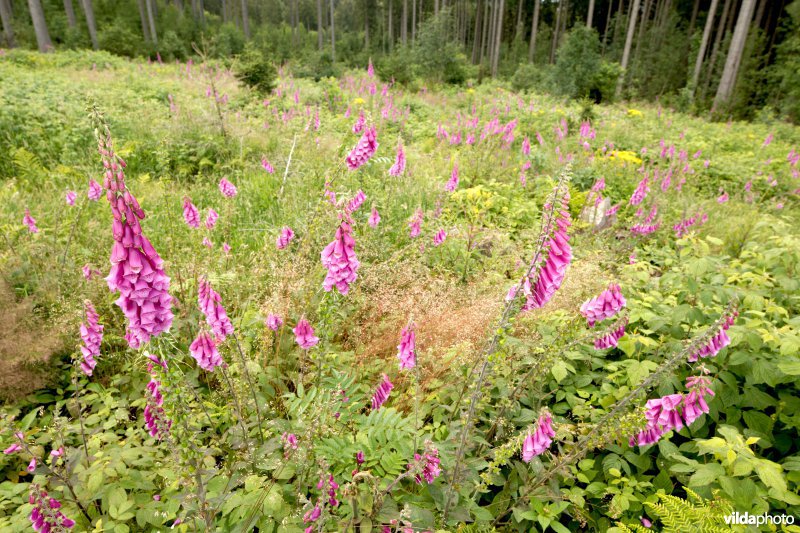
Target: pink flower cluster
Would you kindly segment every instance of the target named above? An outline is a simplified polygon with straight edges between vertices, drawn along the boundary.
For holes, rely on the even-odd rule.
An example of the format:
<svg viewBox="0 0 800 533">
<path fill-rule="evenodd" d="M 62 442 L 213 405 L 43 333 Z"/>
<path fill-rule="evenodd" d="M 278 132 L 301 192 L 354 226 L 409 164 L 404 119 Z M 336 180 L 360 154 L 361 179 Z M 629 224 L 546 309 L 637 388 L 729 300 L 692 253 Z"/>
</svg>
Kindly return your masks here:
<svg viewBox="0 0 800 533">
<path fill-rule="evenodd" d="M 410 231 L 409 235 L 411 238 L 415 238 L 420 235 L 421 231 L 421 224 L 423 220 L 424 215 L 421 209 L 418 208 L 409 222 L 408 226 Z"/>
<path fill-rule="evenodd" d="M 81 351 L 83 356 L 83 360 L 80 365 L 81 369 L 86 375 L 91 376 L 96 365 L 95 357 L 100 356 L 100 347 L 103 336 L 103 326 L 99 324 L 99 317 L 92 303 L 87 299 L 84 304 L 86 320 L 86 323 L 82 323 L 80 327 L 80 333 L 83 344 Z"/>
<path fill-rule="evenodd" d="M 32 233 L 38 233 L 39 229 L 36 225 L 36 220 L 30 215 L 30 210 L 26 208 L 23 219 L 23 224 L 27 226 L 31 234 Z"/>
<path fill-rule="evenodd" d="M 358 190 L 357 192 L 348 204 L 345 211 L 349 214 L 353 213 L 359 209 L 366 199 L 366 194 L 362 190 Z"/>
<path fill-rule="evenodd" d="M 65 199 L 66 203 L 70 206 L 74 206 L 77 198 L 77 193 L 74 191 L 67 191 L 65 194 Z"/>
<path fill-rule="evenodd" d="M 393 385 L 386 374 L 383 374 L 383 379 L 372 396 L 371 403 L 372 410 L 378 410 L 386 402 L 393 387 Z"/>
<path fill-rule="evenodd" d="M 631 227 L 630 230 L 633 233 L 640 236 L 645 236 L 653 233 L 659 229 L 660 223 L 654 224 L 636 224 Z"/>
<path fill-rule="evenodd" d="M 267 327 L 273 331 L 277 331 L 283 324 L 283 321 L 280 316 L 270 313 L 266 319 L 266 323 Z"/>
<path fill-rule="evenodd" d="M 734 324 L 736 316 L 738 316 L 738 312 L 735 312 L 725 317 L 718 332 L 711 338 L 709 342 L 689 355 L 688 361 L 695 362 L 700 358 L 713 357 L 717 355 L 720 350 L 730 344 L 730 339 L 726 331 Z"/>
<path fill-rule="evenodd" d="M 75 524 L 75 521 L 66 517 L 60 510 L 62 505 L 59 500 L 48 496 L 48 493 L 36 484 L 31 484 L 28 502 L 34 506 L 29 517 L 34 531 L 42 533 L 60 533 L 73 528 Z"/>
<path fill-rule="evenodd" d="M 703 376 L 693 376 L 687 379 L 686 386 L 691 391 L 686 395 L 679 393 L 668 395 L 662 398 L 648 400 L 646 404 L 647 410 L 645 416 L 647 423 L 646 428 L 629 440 L 630 446 L 645 446 L 655 443 L 665 434 L 671 430 L 679 430 L 691 424 L 704 413 L 708 413 L 709 409 L 705 397 L 715 395 L 709 387 L 710 379 Z"/>
<path fill-rule="evenodd" d="M 166 413 L 163 408 L 163 396 L 160 390 L 161 383 L 152 375 L 150 382 L 147 384 L 145 398 L 147 403 L 144 409 L 144 419 L 149 435 L 159 440 L 161 440 L 167 436 L 172 425 L 172 421 L 167 419 Z"/>
<path fill-rule="evenodd" d="M 125 162 L 114 153 L 110 137 L 99 139 L 99 150 L 105 170 L 104 183 L 113 218 L 113 234 L 114 242 L 110 259 L 112 266 L 106 279 L 109 289 L 121 293 L 116 303 L 122 310 L 128 320 L 128 328 L 125 337 L 131 347 L 137 349 L 152 338 L 169 329 L 172 323 L 172 298 L 168 291 L 170 282 L 163 269 L 163 261 L 143 232 L 139 221 L 146 217 L 135 197 L 127 190 L 124 178 Z"/>
<path fill-rule="evenodd" d="M 600 322 L 617 314 L 626 304 L 626 300 L 622 294 L 618 284 L 611 284 L 609 287 L 596 297 L 584 302 L 580 308 L 580 312 L 587 320 L 589 326 L 592 327 L 598 322 Z"/>
<path fill-rule="evenodd" d="M 285 249 L 288 245 L 294 238 L 295 234 L 291 228 L 285 225 L 282 229 L 279 235 L 276 240 L 276 248 L 279 250 Z"/>
<path fill-rule="evenodd" d="M 390 176 L 397 177 L 401 176 L 404 172 L 406 165 L 406 159 L 404 150 L 402 144 L 399 144 L 397 148 L 396 158 L 394 164 L 390 168 L 388 172 Z"/>
<path fill-rule="evenodd" d="M 426 449 L 424 454 L 414 454 L 414 462 L 408 465 L 409 470 L 416 470 L 421 473 L 415 474 L 415 480 L 417 484 L 422 484 L 423 478 L 427 484 L 432 484 L 437 477 L 441 474 L 440 461 L 437 449 L 428 443 L 426 443 Z"/>
<path fill-rule="evenodd" d="M 368 127 L 364 132 L 356 145 L 346 158 L 346 164 L 350 170 L 356 170 L 367 162 L 374 154 L 378 148 L 376 127 Z"/>
<path fill-rule="evenodd" d="M 201 329 L 197 336 L 190 346 L 190 353 L 197 362 L 200 367 L 205 370 L 211 372 L 218 366 L 222 365 L 223 361 L 219 353 L 217 346 L 218 342 L 205 329 Z"/>
<path fill-rule="evenodd" d="M 328 474 L 327 480 L 323 476 L 317 484 L 317 488 L 320 490 L 325 490 L 328 497 L 327 504 L 333 507 L 337 507 L 339 505 L 339 501 L 336 497 L 336 491 L 339 487 L 339 484 L 335 482 L 333 474 Z"/>
<path fill-rule="evenodd" d="M 188 226 L 192 228 L 196 229 L 200 227 L 200 217 L 199 212 L 196 206 L 194 205 L 189 197 L 184 197 L 183 202 L 183 213 L 184 219 Z"/>
<path fill-rule="evenodd" d="M 522 451 L 523 462 L 529 463 L 534 457 L 544 453 L 549 447 L 555 434 L 552 424 L 552 418 L 550 414 L 546 412 L 539 417 L 534 431 L 528 433 L 523 442 Z"/>
<path fill-rule="evenodd" d="M 322 264 L 328 271 L 322 287 L 329 292 L 335 286 L 340 293 L 344 295 L 348 293 L 350 285 L 356 280 L 360 264 L 355 254 L 355 242 L 350 224 L 346 221 L 342 221 L 336 231 L 334 239 L 322 250 L 321 257 Z"/>
<path fill-rule="evenodd" d="M 572 256 L 567 229 L 571 224 L 570 214 L 568 210 L 569 194 L 567 191 L 562 199 L 561 209 L 554 213 L 555 219 L 555 230 L 547 243 L 545 248 L 548 252 L 546 261 L 539 271 L 533 289 L 531 286 L 530 279 L 526 279 L 523 289 L 527 299 L 522 309 L 527 310 L 543 307 L 553 296 L 562 283 L 571 260 Z"/>
<path fill-rule="evenodd" d="M 368 218 L 368 223 L 370 227 L 375 228 L 379 225 L 381 219 L 380 215 L 375 207 L 372 207 L 371 213 L 369 219 Z"/>
<path fill-rule="evenodd" d="M 448 181 L 445 186 L 445 190 L 451 193 L 455 191 L 458 185 L 459 181 L 459 170 L 458 165 L 459 164 L 455 163 L 452 170 L 450 179 Z"/>
<path fill-rule="evenodd" d="M 231 198 L 237 196 L 237 188 L 230 181 L 223 177 L 219 183 L 219 189 L 222 194 L 226 197 Z"/>
<path fill-rule="evenodd" d="M 199 281 L 198 292 L 198 300 L 199 308 L 205 316 L 207 321 L 218 341 L 224 341 L 227 335 L 233 334 L 233 327 L 228 317 L 224 308 L 221 304 L 221 297 L 211 286 L 206 277 L 201 277 Z"/>
<path fill-rule="evenodd" d="M 214 228 L 219 217 L 218 213 L 212 208 L 209 208 L 206 219 L 204 224 L 207 229 L 211 230 Z"/>
<path fill-rule="evenodd" d="M 434 247 L 435 246 L 440 246 L 445 241 L 447 236 L 447 232 L 443 229 L 441 229 L 434 235 L 433 240 Z"/>
<path fill-rule="evenodd" d="M 615 329 L 608 332 L 595 340 L 594 345 L 595 349 L 600 350 L 618 346 L 618 340 L 625 335 L 625 328 L 627 323 L 627 319 Z"/>
<path fill-rule="evenodd" d="M 263 168 L 267 173 L 272 174 L 274 173 L 274 169 L 273 167 L 266 157 L 267 156 L 262 156 L 261 163 L 262 168 Z"/>
<path fill-rule="evenodd" d="M 366 119 L 362 110 L 352 128 L 352 132 L 355 134 L 361 133 L 364 129 L 366 124 Z"/>
<path fill-rule="evenodd" d="M 684 235 L 688 234 L 690 228 L 696 225 L 702 225 L 708 220 L 708 214 L 704 214 L 699 217 L 699 224 L 698 223 L 698 216 L 694 215 L 682 220 L 678 223 L 673 226 L 673 230 L 674 230 L 677 238 L 683 237 Z"/>
<path fill-rule="evenodd" d="M 16 442 L 11 444 L 8 448 L 4 449 L 3 453 L 6 455 L 10 455 L 15 453 L 23 448 L 19 442 Z M 15 432 L 14 437 L 19 441 L 23 441 L 25 435 L 21 432 Z"/>
<path fill-rule="evenodd" d="M 650 191 L 649 185 L 649 181 L 648 177 L 644 177 L 639 183 L 633 193 L 629 201 L 629 205 L 639 205 L 644 199 Z"/>
<path fill-rule="evenodd" d="M 314 331 L 309 322 L 305 318 L 301 318 L 293 330 L 295 334 L 297 344 L 303 349 L 307 350 L 315 346 L 319 342 L 319 338 L 314 335 Z"/>
<path fill-rule="evenodd" d="M 87 194 L 88 199 L 91 201 L 98 201 L 102 195 L 103 191 L 103 187 L 99 183 L 93 179 L 90 179 Z"/>
<path fill-rule="evenodd" d="M 409 324 L 402 329 L 400 343 L 398 346 L 398 356 L 400 363 L 400 369 L 413 369 L 416 365 L 415 337 L 414 322 L 409 322 Z"/>
</svg>

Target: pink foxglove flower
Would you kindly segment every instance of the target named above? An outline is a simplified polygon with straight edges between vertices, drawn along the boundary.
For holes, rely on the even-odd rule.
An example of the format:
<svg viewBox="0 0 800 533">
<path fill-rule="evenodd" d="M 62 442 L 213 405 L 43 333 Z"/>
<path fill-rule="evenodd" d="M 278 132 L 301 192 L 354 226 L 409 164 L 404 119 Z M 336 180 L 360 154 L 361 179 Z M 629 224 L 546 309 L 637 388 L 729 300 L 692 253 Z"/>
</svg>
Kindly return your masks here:
<svg viewBox="0 0 800 533">
<path fill-rule="evenodd" d="M 223 242 L 222 248 L 224 253 L 229 256 L 232 249 L 230 245 L 226 242 Z"/>
<path fill-rule="evenodd" d="M 15 442 L 2 451 L 6 455 L 10 455 L 15 453 L 23 449 L 19 442 Z M 19 441 L 24 441 L 24 434 L 21 432 L 15 432 L 14 437 Z"/>
<path fill-rule="evenodd" d="M 227 335 L 232 334 L 234 330 L 224 308 L 221 304 L 221 297 L 211 286 L 205 277 L 201 277 L 199 281 L 198 290 L 198 304 L 201 311 L 204 315 L 215 336 L 219 342 L 224 341 Z"/>
<path fill-rule="evenodd" d="M 561 200 L 561 209 L 553 213 L 556 218 L 554 231 L 546 245 L 548 252 L 544 265 L 540 268 L 536 277 L 535 285 L 531 287 L 530 279 L 526 279 L 523 287 L 527 300 L 521 309 L 526 310 L 543 307 L 551 299 L 562 283 L 572 258 L 572 253 L 567 230 L 571 224 L 570 215 L 568 209 L 570 193 L 566 192 Z"/>
<path fill-rule="evenodd" d="M 282 443 L 285 450 L 296 450 L 298 447 L 298 440 L 296 434 L 284 432 L 281 438 Z"/>
<path fill-rule="evenodd" d="M 112 266 L 106 280 L 110 290 L 119 292 L 120 296 L 115 303 L 121 308 L 128 321 L 127 331 L 125 337 L 132 349 L 138 349 L 141 345 L 170 328 L 173 320 L 172 308 L 172 298 L 169 292 L 170 279 L 164 272 L 163 261 L 149 240 L 145 236 L 139 221 L 145 219 L 145 214 L 136 199 L 126 187 L 124 173 L 125 163 L 113 150 L 111 138 L 106 129 L 106 137 L 98 137 L 99 150 L 105 171 L 104 186 L 113 217 L 112 231 L 114 242 L 110 259 Z"/>
<path fill-rule="evenodd" d="M 672 430 L 679 430 L 685 426 L 679 409 L 683 401 L 683 394 L 677 393 L 660 398 L 648 400 L 646 404 L 647 409 L 645 416 L 647 423 L 646 427 L 634 437 L 630 437 L 629 444 L 632 446 L 636 445 L 643 446 L 649 445 L 655 443 L 666 433 Z"/>
<path fill-rule="evenodd" d="M 93 179 L 90 179 L 88 189 L 87 196 L 90 201 L 95 201 L 99 200 L 103 193 L 103 188 L 98 182 Z"/>
<path fill-rule="evenodd" d="M 409 470 L 418 472 L 414 477 L 417 484 L 422 484 L 423 478 L 427 484 L 432 484 L 437 477 L 441 474 L 440 461 L 438 450 L 429 443 L 426 443 L 426 449 L 423 455 L 417 453 L 414 456 L 414 462 L 408 465 Z"/>
<path fill-rule="evenodd" d="M 346 159 L 346 164 L 350 170 L 355 170 L 363 165 L 373 156 L 377 149 L 378 145 L 376 138 L 377 132 L 373 126 L 366 129 L 356 145 L 349 154 Z"/>
<path fill-rule="evenodd" d="M 400 369 L 413 369 L 416 365 L 415 333 L 413 322 L 409 322 L 409 324 L 402 330 L 400 343 L 398 346 L 398 356 L 400 363 Z"/>
<path fill-rule="evenodd" d="M 30 473 L 32 473 L 36 470 L 37 462 L 35 457 L 33 457 L 30 462 L 26 470 Z"/>
<path fill-rule="evenodd" d="M 25 213 L 23 218 L 23 222 L 28 228 L 31 233 L 37 233 L 40 231 L 36 225 L 36 220 L 30 215 L 30 210 L 26 208 Z"/>
<path fill-rule="evenodd" d="M 213 247 L 213 243 L 208 237 L 204 237 L 203 241 L 202 242 L 203 246 L 205 246 L 210 249 Z"/>
<path fill-rule="evenodd" d="M 422 210 L 418 208 L 412 218 L 409 222 L 409 228 L 410 232 L 409 234 L 411 238 L 415 238 L 420 235 L 421 231 L 421 224 L 424 216 Z"/>
<path fill-rule="evenodd" d="M 211 372 L 218 366 L 222 365 L 223 361 L 217 348 L 217 343 L 207 331 L 201 329 L 196 338 L 190 345 L 190 352 L 192 356 L 197 362 L 200 367 L 207 371 Z"/>
<path fill-rule="evenodd" d="M 523 138 L 522 147 L 522 151 L 523 155 L 528 156 L 530 155 L 531 147 L 530 141 L 528 137 L 527 136 Z"/>
<path fill-rule="evenodd" d="M 62 506 L 60 501 L 52 497 L 37 484 L 31 484 L 28 501 L 33 507 L 29 516 L 34 531 L 45 533 L 57 533 L 64 532 L 74 527 L 75 521 L 65 516 L 60 510 Z"/>
<path fill-rule="evenodd" d="M 262 156 L 261 163 L 261 165 L 267 173 L 272 174 L 274 173 L 274 169 L 270 162 L 267 160 L 266 156 Z"/>
<path fill-rule="evenodd" d="M 208 230 L 212 230 L 215 226 L 219 216 L 217 212 L 213 208 L 209 208 L 205 222 L 205 226 Z"/>
<path fill-rule="evenodd" d="M 660 223 L 654 224 L 636 224 L 631 227 L 630 230 L 633 233 L 640 236 L 645 236 L 653 233 L 659 229 Z"/>
<path fill-rule="evenodd" d="M 378 410 L 386 402 L 393 387 L 393 385 L 386 374 L 383 374 L 383 379 L 372 396 L 371 405 L 372 410 Z"/>
<path fill-rule="evenodd" d="M 292 229 L 287 226 L 282 229 L 280 234 L 276 240 L 276 248 L 279 250 L 285 249 L 293 239 L 295 235 Z"/>
<path fill-rule="evenodd" d="M 723 348 L 730 344 L 730 339 L 727 334 L 727 330 L 734 323 L 737 312 L 726 318 L 721 325 L 720 329 L 715 333 L 707 343 L 689 355 L 688 362 L 695 362 L 700 358 L 715 357 L 719 352 Z"/>
<path fill-rule="evenodd" d="M 83 277 L 87 280 L 91 280 L 92 277 L 96 275 L 98 276 L 102 273 L 98 270 L 93 268 L 91 264 L 87 263 L 82 268 L 82 273 Z"/>
<path fill-rule="evenodd" d="M 219 183 L 219 189 L 222 194 L 227 197 L 231 198 L 237 196 L 237 188 L 230 181 L 223 177 Z"/>
<path fill-rule="evenodd" d="M 774 136 L 771 132 L 765 139 L 762 144 L 762 148 L 764 148 L 770 145 L 774 137 Z"/>
<path fill-rule="evenodd" d="M 197 208 L 191 201 L 190 197 L 184 197 L 183 202 L 183 214 L 185 222 L 192 228 L 196 229 L 200 227 L 200 217 L 199 212 Z"/>
<path fill-rule="evenodd" d="M 536 456 L 540 455 L 550 447 L 553 437 L 555 437 L 555 432 L 552 425 L 552 418 L 550 414 L 546 412 L 540 416 L 533 432 L 529 432 L 523 441 L 522 454 L 523 461 L 527 463 L 531 461 Z"/>
<path fill-rule="evenodd" d="M 649 185 L 649 181 L 648 177 L 644 177 L 639 183 L 633 193 L 629 201 L 629 205 L 639 205 L 644 199 L 650 191 Z"/>
<path fill-rule="evenodd" d="M 371 59 L 369 59 L 368 64 L 367 73 L 370 78 L 374 77 L 374 68 Z"/>
<path fill-rule="evenodd" d="M 619 285 L 612 284 L 598 296 L 587 301 L 581 306 L 580 311 L 582 315 L 586 318 L 589 326 L 594 326 L 596 322 L 600 322 L 617 314 L 621 308 L 625 306 L 626 302 L 624 297 L 621 293 Z"/>
<path fill-rule="evenodd" d="M 727 192 L 723 191 L 722 190 L 722 194 L 717 198 L 717 202 L 720 204 L 726 203 L 729 199 L 729 196 Z"/>
<path fill-rule="evenodd" d="M 362 190 L 358 190 L 357 192 L 347 205 L 346 209 L 347 213 L 353 213 L 359 209 L 366 199 L 366 194 Z"/>
<path fill-rule="evenodd" d="M 361 133 L 364 129 L 366 124 L 366 119 L 364 115 L 363 111 L 361 111 L 355 123 L 352 128 L 352 132 L 355 134 Z"/>
<path fill-rule="evenodd" d="M 95 357 L 100 356 L 100 348 L 103 336 L 103 326 L 99 324 L 99 317 L 92 303 L 88 299 L 84 303 L 86 322 L 81 324 L 80 329 L 80 335 L 83 342 L 81 349 L 83 360 L 80 365 L 82 370 L 87 376 L 91 376 L 96 365 Z"/>
<path fill-rule="evenodd" d="M 277 331 L 283 324 L 283 321 L 280 316 L 270 313 L 266 319 L 266 323 L 267 327 L 273 331 Z"/>
<path fill-rule="evenodd" d="M 160 389 L 161 383 L 153 375 L 146 388 L 145 398 L 147 403 L 144 409 L 144 420 L 149 434 L 159 440 L 161 440 L 167 436 L 172 425 L 172 421 L 168 419 L 163 408 L 163 396 Z"/>
<path fill-rule="evenodd" d="M 342 221 L 336 231 L 334 240 L 325 247 L 321 254 L 322 265 L 329 269 L 322 287 L 329 292 L 335 286 L 340 293 L 344 295 L 348 293 L 350 284 L 356 280 L 360 264 L 355 254 L 355 241 L 352 234 L 352 230 L 348 222 Z"/>
<path fill-rule="evenodd" d="M 618 203 L 611 207 L 606 211 L 606 217 L 610 217 L 616 214 L 620 208 L 622 203 Z"/>
<path fill-rule="evenodd" d="M 398 144 L 396 156 L 394 164 L 390 168 L 388 172 L 390 176 L 397 177 L 401 176 L 404 173 L 406 165 L 406 159 L 404 150 L 402 144 Z"/>
<path fill-rule="evenodd" d="M 594 345 L 595 349 L 600 350 L 618 346 L 618 340 L 625 335 L 625 328 L 627 321 L 625 321 L 618 327 L 606 333 L 595 340 Z"/>
<path fill-rule="evenodd" d="M 327 479 L 324 475 L 318 483 L 317 488 L 321 490 L 326 490 L 328 498 L 327 502 L 329 506 L 336 507 L 340 504 L 336 496 L 336 491 L 339 487 L 339 484 L 335 482 L 333 474 L 328 474 Z"/>
<path fill-rule="evenodd" d="M 371 213 L 368 222 L 369 226 L 373 228 L 377 228 L 381 220 L 379 213 L 375 207 L 372 207 Z"/>
<path fill-rule="evenodd" d="M 434 235 L 433 240 L 434 246 L 440 246 L 445 240 L 447 236 L 447 232 L 443 229 L 441 229 Z"/>
<path fill-rule="evenodd" d="M 314 335 L 314 331 L 309 322 L 305 318 L 301 318 L 293 330 L 295 334 L 297 344 L 303 349 L 307 350 L 318 344 L 319 338 Z"/>
<path fill-rule="evenodd" d="M 77 193 L 74 191 L 67 191 L 65 194 L 65 198 L 66 204 L 70 206 L 74 206 L 77 198 Z"/>
<path fill-rule="evenodd" d="M 686 425 L 689 426 L 703 414 L 709 412 L 709 408 L 705 400 L 706 396 L 714 396 L 715 394 L 709 387 L 711 381 L 708 377 L 702 376 L 690 376 L 686 382 L 686 387 L 690 392 L 684 397 L 682 413 Z"/>
<path fill-rule="evenodd" d="M 445 186 L 445 190 L 451 193 L 455 191 L 458 185 L 459 181 L 459 172 L 458 165 L 459 164 L 455 163 L 452 170 L 450 179 L 448 181 Z"/>
</svg>

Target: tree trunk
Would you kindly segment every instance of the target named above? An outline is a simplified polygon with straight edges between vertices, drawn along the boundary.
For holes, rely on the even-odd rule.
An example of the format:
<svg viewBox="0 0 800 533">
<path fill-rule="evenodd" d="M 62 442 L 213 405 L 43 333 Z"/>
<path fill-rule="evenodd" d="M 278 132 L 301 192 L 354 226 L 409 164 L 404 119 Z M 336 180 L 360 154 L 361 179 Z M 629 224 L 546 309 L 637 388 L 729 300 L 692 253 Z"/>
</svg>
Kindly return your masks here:
<svg viewBox="0 0 800 533">
<path fill-rule="evenodd" d="M 93 49 L 98 51 L 99 47 L 96 24 L 93 8 L 92 0 L 82 0 L 82 3 L 87 24 L 87 28 L 89 33 Z"/>
<path fill-rule="evenodd" d="M 408 0 L 403 0 L 401 22 L 401 41 L 404 47 L 407 45 L 407 34 L 408 12 Z"/>
<path fill-rule="evenodd" d="M 2 20 L 3 32 L 6 44 L 9 48 L 13 48 L 15 45 L 15 41 L 13 27 L 13 23 L 10 0 L 0 0 L 0 20 Z"/>
<path fill-rule="evenodd" d="M 138 0 L 137 2 L 139 10 L 140 18 L 142 29 L 143 35 L 145 42 L 150 42 L 151 40 L 147 18 L 147 13 L 145 5 L 145 0 Z"/>
<path fill-rule="evenodd" d="M 227 23 L 229 19 L 227 1 L 225 0 L 221 0 L 221 12 L 223 23 Z"/>
<path fill-rule="evenodd" d="M 719 108 L 728 103 L 732 94 L 736 83 L 749 28 L 752 19 L 755 6 L 755 0 L 743 0 L 736 25 L 728 52 L 721 80 L 719 84 L 714 102 L 714 107 Z"/>
<path fill-rule="evenodd" d="M 491 73 L 491 69 L 493 54 L 493 46 L 496 27 L 497 8 L 499 0 L 490 0 L 489 5 L 490 5 L 489 18 L 487 19 L 488 25 L 488 32 L 485 48 L 485 54 L 488 65 L 487 72 Z"/>
<path fill-rule="evenodd" d="M 72 0 L 64 0 L 64 4 L 65 12 L 67 17 L 68 27 L 71 28 L 75 28 L 77 24 L 75 13 L 73 5 Z"/>
<path fill-rule="evenodd" d="M 484 4 L 486 0 L 477 0 L 476 7 L 475 24 L 474 28 L 472 56 L 471 57 L 472 64 L 476 64 L 479 58 L 482 27 L 482 1 Z"/>
<path fill-rule="evenodd" d="M 698 82 L 700 73 L 711 33 L 719 0 L 712 0 L 704 27 L 702 38 L 695 64 L 690 86 L 693 96 L 694 96 Z"/>
<path fill-rule="evenodd" d="M 497 27 L 495 37 L 494 53 L 492 60 L 492 68 L 491 72 L 493 77 L 497 75 L 499 62 L 501 42 L 502 40 L 502 28 L 505 0 L 500 0 L 497 19 Z"/>
<path fill-rule="evenodd" d="M 335 64 L 336 58 L 335 53 L 335 34 L 334 13 L 335 15 L 334 8 L 334 0 L 330 0 L 330 28 L 331 36 L 332 56 L 332 60 Z"/>
<path fill-rule="evenodd" d="M 481 66 L 481 74 L 483 71 L 483 62 L 487 52 L 487 48 L 492 26 L 492 20 L 491 16 L 494 12 L 492 8 L 492 0 L 484 0 L 483 29 L 481 39 L 481 48 L 479 62 Z"/>
<path fill-rule="evenodd" d="M 551 48 L 549 62 L 552 65 L 555 61 L 555 56 L 558 43 L 559 33 L 563 8 L 563 0 L 559 0 L 558 5 L 556 11 L 556 18 L 554 26 L 553 35 L 553 39 L 551 44 Z"/>
<path fill-rule="evenodd" d="M 697 18 L 699 12 L 700 0 L 695 0 L 694 3 L 687 34 L 688 39 L 687 40 L 687 44 L 691 38 L 694 32 L 696 26 Z"/>
<path fill-rule="evenodd" d="M 52 48 L 52 43 L 48 31 L 44 14 L 40 0 L 28 0 L 29 9 L 35 32 L 39 51 L 42 52 L 49 52 Z"/>
<path fill-rule="evenodd" d="M 634 63 L 638 60 L 641 43 L 646 28 L 648 24 L 650 13 L 651 4 L 652 0 L 644 0 L 644 6 L 642 11 L 642 15 L 641 19 L 638 23 L 638 32 L 636 41 L 636 45 L 633 53 Z"/>
<path fill-rule="evenodd" d="M 365 49 L 369 50 L 370 45 L 369 18 L 370 9 L 369 0 L 365 0 L 364 20 L 365 42 Z"/>
<path fill-rule="evenodd" d="M 625 8 L 625 0 L 620 0 L 616 17 L 614 30 L 612 38 L 612 42 L 614 43 L 618 42 L 619 37 L 621 31 L 624 31 L 624 27 L 623 22 L 628 20 L 627 19 Z"/>
<path fill-rule="evenodd" d="M 723 36 L 725 32 L 726 23 L 731 6 L 731 0 L 725 0 L 722 13 L 717 30 L 709 61 L 706 70 L 705 77 L 705 81 L 701 97 L 704 98 L 708 92 L 713 77 L 719 51 L 721 47 Z"/>
<path fill-rule="evenodd" d="M 390 54 L 393 49 L 394 38 L 393 27 L 393 1 L 389 0 L 388 5 L 388 41 Z"/>
<path fill-rule="evenodd" d="M 534 57 L 535 53 L 539 19 L 540 11 L 541 0 L 534 0 L 534 7 L 529 48 L 529 52 L 528 56 L 529 62 L 534 62 Z"/>
<path fill-rule="evenodd" d="M 523 0 L 518 0 L 518 6 L 516 23 L 515 30 L 515 34 L 514 39 L 515 41 L 524 39 L 523 32 L 522 23 L 523 7 Z"/>
<path fill-rule="evenodd" d="M 157 33 L 155 19 L 153 11 L 152 0 L 145 0 L 145 5 L 150 33 L 153 43 L 157 45 L 158 43 Z M 83 1 L 86 2 L 86 0 Z"/>
<path fill-rule="evenodd" d="M 183 11 L 183 1 L 181 0 L 174 0 L 174 4 L 177 10 L 182 13 Z"/>
<path fill-rule="evenodd" d="M 610 0 L 608 8 L 606 20 L 604 28 L 601 49 L 601 54 L 605 56 L 605 52 L 607 44 L 607 40 L 609 32 L 609 28 L 611 19 L 611 14 L 613 10 L 613 0 Z"/>
<path fill-rule="evenodd" d="M 417 4 L 416 0 L 412 0 L 412 10 L 411 33 L 411 38 L 412 46 L 415 42 L 416 36 L 417 14 Z"/>
<path fill-rule="evenodd" d="M 317 8 L 317 30 L 318 50 L 322 51 L 323 47 L 323 17 L 322 0 L 316 0 Z"/>
<path fill-rule="evenodd" d="M 247 0 L 241 0 L 241 5 L 243 26 L 244 34 L 246 39 L 250 39 L 250 32 L 249 19 L 248 4 Z"/>
<path fill-rule="evenodd" d="M 765 10 L 766 4 L 769 2 L 766 0 L 759 0 L 758 6 L 754 20 L 754 22 L 757 28 L 761 26 L 761 24 Z"/>
<path fill-rule="evenodd" d="M 591 29 L 592 28 L 593 16 L 594 14 L 595 0 L 590 0 L 588 9 L 586 27 Z"/>
<path fill-rule="evenodd" d="M 630 18 L 621 64 L 623 71 L 618 80 L 616 88 L 616 95 L 618 99 L 624 87 L 626 75 L 626 71 L 628 64 L 632 42 L 636 27 L 637 18 L 639 9 L 640 0 L 633 0 L 633 4 L 631 9 Z"/>
</svg>

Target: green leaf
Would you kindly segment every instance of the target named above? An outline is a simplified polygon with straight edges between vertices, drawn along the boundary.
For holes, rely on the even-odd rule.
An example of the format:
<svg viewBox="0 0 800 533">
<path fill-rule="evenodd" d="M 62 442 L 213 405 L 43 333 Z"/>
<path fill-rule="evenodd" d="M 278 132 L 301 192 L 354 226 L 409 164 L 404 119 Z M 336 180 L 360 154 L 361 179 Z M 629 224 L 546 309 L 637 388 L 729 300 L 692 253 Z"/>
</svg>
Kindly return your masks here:
<svg viewBox="0 0 800 533">
<path fill-rule="evenodd" d="M 556 361 L 551 368 L 551 372 L 555 379 L 557 383 L 561 383 L 566 376 L 567 378 L 568 372 L 566 365 L 563 361 Z"/>
<path fill-rule="evenodd" d="M 693 487 L 700 486 L 707 486 L 714 482 L 720 477 L 725 475 L 725 469 L 720 463 L 709 463 L 701 466 L 697 470 L 691 477 L 689 481 L 689 486 Z"/>
<path fill-rule="evenodd" d="M 551 528 L 558 533 L 570 533 L 570 530 L 566 527 L 558 522 L 551 522 L 550 525 Z"/>
<path fill-rule="evenodd" d="M 786 480 L 782 477 L 782 469 L 780 465 L 767 460 L 760 460 L 755 467 L 757 475 L 767 487 L 776 489 L 782 492 L 787 490 Z"/>
</svg>

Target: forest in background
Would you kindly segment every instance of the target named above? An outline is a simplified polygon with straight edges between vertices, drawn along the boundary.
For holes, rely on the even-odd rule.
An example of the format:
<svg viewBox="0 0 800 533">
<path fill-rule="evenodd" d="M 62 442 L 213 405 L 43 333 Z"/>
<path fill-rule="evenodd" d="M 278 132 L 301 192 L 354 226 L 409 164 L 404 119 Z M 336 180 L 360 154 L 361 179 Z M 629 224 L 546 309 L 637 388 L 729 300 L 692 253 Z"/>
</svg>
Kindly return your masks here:
<svg viewBox="0 0 800 533">
<path fill-rule="evenodd" d="M 621 98 L 648 100 L 720 119 L 734 118 L 767 121 L 780 118 L 796 123 L 800 120 L 800 1 L 779 0 L 414 0 L 0 0 L 3 29 L 0 47 L 36 48 L 40 50 L 92 48 L 127 57 L 145 56 L 154 61 L 185 60 L 201 52 L 230 63 L 249 48 L 278 64 L 291 63 L 294 76 L 316 78 L 339 76 L 344 69 L 374 62 L 380 78 L 418 89 L 434 83 L 475 84 L 490 76 L 508 81 L 514 89 L 608 102 Z"/>
</svg>

